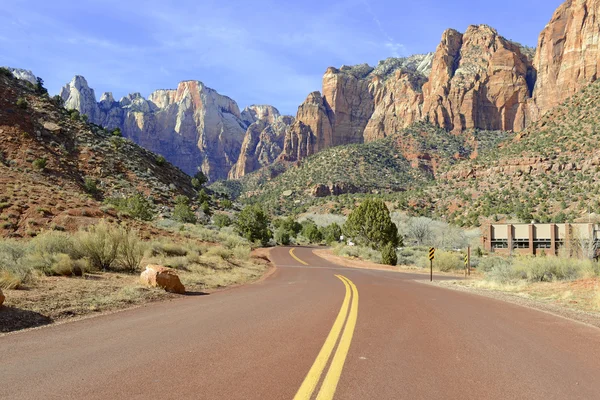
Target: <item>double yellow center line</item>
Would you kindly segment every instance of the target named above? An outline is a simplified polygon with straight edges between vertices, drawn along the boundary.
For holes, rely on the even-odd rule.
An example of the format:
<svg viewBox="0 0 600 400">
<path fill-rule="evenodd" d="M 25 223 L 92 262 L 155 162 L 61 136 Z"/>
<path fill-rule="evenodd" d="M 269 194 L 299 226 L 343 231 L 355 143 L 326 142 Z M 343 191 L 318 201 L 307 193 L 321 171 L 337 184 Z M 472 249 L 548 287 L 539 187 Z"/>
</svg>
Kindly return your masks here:
<svg viewBox="0 0 600 400">
<path fill-rule="evenodd" d="M 316 398 L 318 400 L 328 400 L 333 399 L 351 343 L 357 320 L 359 294 L 356 287 L 352 281 L 345 277 L 340 275 L 335 276 L 341 280 L 345 286 L 346 292 L 341 308 L 330 332 L 314 363 L 309 371 L 295 397 L 294 400 L 310 400 L 322 376 L 327 364 L 337 343 L 337 349 L 334 355 Z"/>
</svg>

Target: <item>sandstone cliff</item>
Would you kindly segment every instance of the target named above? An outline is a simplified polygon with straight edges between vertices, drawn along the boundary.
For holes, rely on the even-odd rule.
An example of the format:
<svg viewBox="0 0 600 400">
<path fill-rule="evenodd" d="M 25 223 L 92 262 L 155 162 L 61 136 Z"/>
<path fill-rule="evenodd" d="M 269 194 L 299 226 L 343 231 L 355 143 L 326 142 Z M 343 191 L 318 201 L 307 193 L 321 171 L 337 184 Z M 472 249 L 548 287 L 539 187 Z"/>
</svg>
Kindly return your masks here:
<svg viewBox="0 0 600 400">
<path fill-rule="evenodd" d="M 251 107 L 242 114 L 233 99 L 221 95 L 197 81 L 182 81 L 175 90 L 157 90 L 146 99 L 138 93 L 131 94 L 116 102 L 111 93 L 104 93 L 97 104 L 94 91 L 83 77 L 78 76 L 62 89 L 61 94 L 67 108 L 76 109 L 88 116 L 90 121 L 110 129 L 119 127 L 124 135 L 144 147 L 164 156 L 171 162 L 189 174 L 193 174 L 200 168 L 212 181 L 227 178 L 229 172 L 238 160 L 243 141 L 249 126 L 260 120 L 264 122 L 263 132 L 271 124 L 276 124 L 274 136 L 282 136 L 282 126 L 287 120 L 281 118 L 275 109 L 267 107 Z M 275 158 L 278 154 L 277 146 L 267 150 L 272 134 L 265 134 L 265 143 L 258 152 L 259 164 Z M 283 138 L 273 140 L 280 143 L 279 148 L 283 146 Z"/>
<path fill-rule="evenodd" d="M 583 87 L 594 81 L 598 78 L 598 65 L 600 61 L 600 0 L 566 0 L 555 12 L 551 20 L 540 35 L 534 63 L 538 76 L 534 93 L 535 103 L 541 115 L 548 111 L 576 93 Z"/>
<path fill-rule="evenodd" d="M 525 128 L 528 122 L 527 104 L 533 88 L 532 82 L 528 83 L 528 77 L 533 75 L 531 62 L 521 51 L 519 46 L 501 37 L 496 30 L 485 25 L 469 27 L 463 35 L 453 29 L 445 31 L 437 50 L 429 80 L 423 87 L 423 116 L 439 126 L 452 131 L 461 131 L 474 128 L 489 130 L 506 130 L 519 131 Z"/>
<path fill-rule="evenodd" d="M 229 173 L 228 179 L 238 179 L 245 175 L 274 162 L 281 153 L 284 145 L 284 141 L 287 130 L 294 122 L 294 118 L 289 116 L 281 116 L 278 110 L 271 106 L 250 106 L 242 111 L 242 119 L 250 125 L 247 130 L 242 144 L 239 158 Z"/>
</svg>

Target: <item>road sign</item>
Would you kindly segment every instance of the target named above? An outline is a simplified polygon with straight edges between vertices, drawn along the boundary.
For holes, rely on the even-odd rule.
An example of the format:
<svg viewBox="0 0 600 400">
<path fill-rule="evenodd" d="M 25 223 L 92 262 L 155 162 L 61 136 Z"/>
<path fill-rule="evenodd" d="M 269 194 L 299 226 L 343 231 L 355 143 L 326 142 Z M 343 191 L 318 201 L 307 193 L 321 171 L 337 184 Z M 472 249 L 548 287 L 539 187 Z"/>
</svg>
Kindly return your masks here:
<svg viewBox="0 0 600 400">
<path fill-rule="evenodd" d="M 469 258 L 468 255 L 465 255 L 464 260 L 465 267 L 469 266 L 468 265 Z"/>
<path fill-rule="evenodd" d="M 430 269 L 430 281 L 433 281 L 433 261 L 435 257 L 435 248 L 433 247 L 432 246 L 429 250 Z"/>
</svg>

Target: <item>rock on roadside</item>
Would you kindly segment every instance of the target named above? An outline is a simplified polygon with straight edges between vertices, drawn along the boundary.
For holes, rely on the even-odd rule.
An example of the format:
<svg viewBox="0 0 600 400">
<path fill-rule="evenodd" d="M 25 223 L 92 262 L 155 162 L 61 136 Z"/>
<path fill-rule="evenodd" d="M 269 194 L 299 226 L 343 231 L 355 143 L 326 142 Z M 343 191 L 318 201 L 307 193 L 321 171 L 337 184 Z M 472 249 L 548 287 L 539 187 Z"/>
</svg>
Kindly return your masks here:
<svg viewBox="0 0 600 400">
<path fill-rule="evenodd" d="M 140 280 L 142 284 L 153 287 L 160 287 L 169 292 L 181 294 L 185 294 L 185 288 L 175 271 L 166 267 L 158 265 L 147 265 L 145 270 L 141 273 Z"/>
</svg>

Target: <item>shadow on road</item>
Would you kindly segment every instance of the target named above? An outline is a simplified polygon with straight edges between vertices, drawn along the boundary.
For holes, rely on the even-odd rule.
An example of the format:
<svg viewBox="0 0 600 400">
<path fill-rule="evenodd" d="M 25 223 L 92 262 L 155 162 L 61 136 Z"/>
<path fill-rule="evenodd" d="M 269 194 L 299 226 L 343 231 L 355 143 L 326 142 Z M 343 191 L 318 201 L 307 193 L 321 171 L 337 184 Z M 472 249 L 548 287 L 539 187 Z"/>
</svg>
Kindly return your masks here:
<svg viewBox="0 0 600 400">
<path fill-rule="evenodd" d="M 51 324 L 53 321 L 52 319 L 39 313 L 32 311 L 6 306 L 0 306 L 0 333 L 5 333 L 30 328 Z"/>
<path fill-rule="evenodd" d="M 211 293 L 199 292 L 194 292 L 186 291 L 185 296 L 203 296 L 208 295 Z"/>
</svg>

